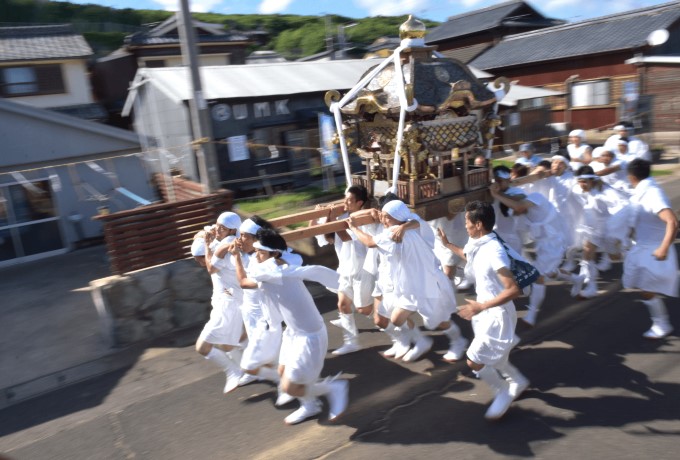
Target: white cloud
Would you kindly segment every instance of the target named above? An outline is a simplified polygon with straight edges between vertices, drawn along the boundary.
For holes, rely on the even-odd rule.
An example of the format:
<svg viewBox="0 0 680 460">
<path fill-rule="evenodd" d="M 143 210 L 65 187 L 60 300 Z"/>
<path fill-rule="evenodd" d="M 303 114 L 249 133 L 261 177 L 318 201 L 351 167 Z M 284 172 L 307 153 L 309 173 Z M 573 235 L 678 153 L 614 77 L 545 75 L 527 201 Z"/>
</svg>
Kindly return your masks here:
<svg viewBox="0 0 680 460">
<path fill-rule="evenodd" d="M 288 7 L 293 0 L 263 0 L 260 4 L 258 8 L 258 14 L 276 14 L 284 12 Z"/>
<path fill-rule="evenodd" d="M 484 0 L 459 0 L 457 1 L 450 1 L 450 3 L 457 4 L 461 4 L 466 8 L 470 8 L 475 7 Z"/>
<path fill-rule="evenodd" d="M 369 16 L 395 16 L 405 14 L 413 14 L 417 16 L 428 9 L 430 1 L 426 0 L 354 0 L 354 3 L 360 8 L 366 10 Z"/>
<path fill-rule="evenodd" d="M 222 2 L 222 0 L 190 0 L 189 2 L 190 10 L 193 12 L 205 12 L 214 11 L 214 7 Z M 156 3 L 160 5 L 164 10 L 171 11 L 180 11 L 180 4 L 179 0 L 152 0 Z"/>
</svg>

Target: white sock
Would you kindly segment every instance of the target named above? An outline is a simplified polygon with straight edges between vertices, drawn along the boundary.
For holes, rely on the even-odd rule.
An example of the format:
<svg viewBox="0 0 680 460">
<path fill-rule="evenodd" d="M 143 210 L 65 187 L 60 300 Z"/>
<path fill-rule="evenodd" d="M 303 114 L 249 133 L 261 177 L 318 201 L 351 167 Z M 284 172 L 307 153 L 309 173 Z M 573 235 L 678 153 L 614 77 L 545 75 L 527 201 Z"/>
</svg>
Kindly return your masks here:
<svg viewBox="0 0 680 460">
<path fill-rule="evenodd" d="M 225 372 L 232 366 L 232 362 L 225 352 L 213 346 L 210 351 L 204 358 L 213 362 Z"/>
<path fill-rule="evenodd" d="M 257 376 L 263 379 L 265 379 L 275 383 L 277 383 L 280 381 L 280 377 L 276 369 L 264 366 L 259 369 Z"/>
<path fill-rule="evenodd" d="M 356 326 L 354 315 L 353 313 L 345 314 L 347 313 L 340 313 L 340 319 L 344 330 L 351 336 L 357 337 L 358 333 L 358 330 Z"/>
<path fill-rule="evenodd" d="M 533 283 L 531 293 L 529 297 L 529 308 L 538 311 L 542 305 L 545 298 L 546 292 L 546 286 L 538 283 Z"/>
</svg>

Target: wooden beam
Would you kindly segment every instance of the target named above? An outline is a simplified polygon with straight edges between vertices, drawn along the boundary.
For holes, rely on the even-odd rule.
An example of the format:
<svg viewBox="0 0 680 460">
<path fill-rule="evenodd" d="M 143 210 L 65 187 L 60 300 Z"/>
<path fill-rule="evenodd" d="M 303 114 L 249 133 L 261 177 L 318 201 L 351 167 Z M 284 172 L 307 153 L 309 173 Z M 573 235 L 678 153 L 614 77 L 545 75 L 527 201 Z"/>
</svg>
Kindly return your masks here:
<svg viewBox="0 0 680 460">
<path fill-rule="evenodd" d="M 349 228 L 346 220 L 339 220 L 304 228 L 289 231 L 281 233 L 281 234 L 287 242 L 290 242 L 305 238 L 332 233 L 340 232 Z M 369 213 L 356 218 L 357 223 L 361 225 L 377 223 Z"/>
<path fill-rule="evenodd" d="M 269 221 L 274 227 L 284 227 L 293 224 L 326 217 L 329 220 L 334 220 L 344 212 L 344 207 L 341 201 L 330 203 L 329 207 L 318 209 L 314 209 L 271 219 Z"/>
</svg>

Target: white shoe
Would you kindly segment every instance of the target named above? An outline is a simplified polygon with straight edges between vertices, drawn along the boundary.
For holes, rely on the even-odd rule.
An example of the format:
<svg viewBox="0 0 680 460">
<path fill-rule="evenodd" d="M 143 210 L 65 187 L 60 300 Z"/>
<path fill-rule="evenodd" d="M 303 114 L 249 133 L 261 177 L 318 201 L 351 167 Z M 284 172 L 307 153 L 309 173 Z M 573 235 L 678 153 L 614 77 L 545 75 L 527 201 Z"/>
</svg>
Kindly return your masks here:
<svg viewBox="0 0 680 460">
<path fill-rule="evenodd" d="M 300 423 L 314 416 L 319 414 L 321 411 L 321 405 L 319 401 L 315 400 L 314 402 L 303 404 L 297 410 L 285 417 L 284 422 L 289 425 L 292 425 Z"/>
<path fill-rule="evenodd" d="M 672 326 L 666 322 L 664 323 L 660 323 L 654 322 L 651 328 L 643 334 L 643 338 L 654 339 L 660 339 L 665 337 L 670 334 L 673 330 Z"/>
<path fill-rule="evenodd" d="M 591 282 L 587 283 L 585 288 L 579 293 L 580 296 L 586 298 L 592 298 L 598 295 L 597 285 L 596 283 L 593 279 Z"/>
<path fill-rule="evenodd" d="M 597 270 L 601 272 L 608 271 L 612 266 L 611 260 L 609 256 L 608 255 L 604 255 L 601 259 L 599 263 L 596 264 L 596 266 Z"/>
<path fill-rule="evenodd" d="M 243 373 L 238 382 L 238 387 L 243 386 L 260 380 L 258 377 L 254 375 L 246 373 Z"/>
<path fill-rule="evenodd" d="M 493 401 L 484 415 L 487 420 L 498 420 L 506 413 L 514 399 L 509 392 L 509 385 L 499 391 L 498 391 Z"/>
<path fill-rule="evenodd" d="M 332 354 L 338 356 L 356 352 L 362 349 L 362 348 L 358 343 L 354 342 L 348 342 L 346 343 L 345 343 L 340 347 L 332 352 Z"/>
<path fill-rule="evenodd" d="M 227 394 L 235 390 L 239 386 L 239 382 L 243 374 L 242 371 L 233 371 L 229 370 L 225 372 L 227 380 L 223 391 L 224 394 Z"/>
<path fill-rule="evenodd" d="M 276 407 L 280 407 L 290 403 L 291 402 L 296 399 L 296 398 L 286 393 L 279 390 L 277 398 L 274 404 Z"/>
<path fill-rule="evenodd" d="M 582 290 L 585 279 L 586 278 L 582 275 L 576 275 L 573 279 L 573 285 L 569 294 L 573 297 L 577 297 Z"/>
<path fill-rule="evenodd" d="M 343 329 L 342 320 L 339 318 L 328 321 L 330 324 L 336 327 Z"/>
<path fill-rule="evenodd" d="M 331 391 L 327 395 L 329 406 L 329 414 L 328 421 L 336 421 L 339 416 L 343 414 L 347 407 L 348 403 L 348 381 L 340 379 L 341 380 L 335 380 L 330 383 L 331 387 Z"/>
<path fill-rule="evenodd" d="M 449 350 L 444 354 L 442 358 L 444 361 L 451 362 L 459 361 L 465 357 L 465 352 L 469 343 L 468 340 L 461 336 L 456 340 L 450 344 Z"/>
<path fill-rule="evenodd" d="M 391 358 L 395 357 L 399 347 L 398 342 L 394 341 L 392 347 L 382 352 L 383 357 Z"/>
<path fill-rule="evenodd" d="M 537 316 L 538 312 L 538 310 L 531 308 L 533 309 L 528 309 L 525 315 L 521 318 L 523 322 L 533 327 L 536 323 Z"/>
<path fill-rule="evenodd" d="M 469 288 L 473 285 L 472 284 L 467 278 L 463 276 L 464 277 L 455 276 L 453 280 L 456 289 L 460 290 L 464 290 Z"/>
<path fill-rule="evenodd" d="M 410 342 L 406 341 L 407 342 L 401 342 L 397 341 L 394 346 L 395 350 L 394 358 L 397 359 L 402 359 L 409 351 L 411 347 L 410 346 Z"/>
<path fill-rule="evenodd" d="M 529 386 L 529 380 L 522 376 L 521 380 L 518 378 L 514 380 L 509 381 L 508 392 L 513 399 L 513 400 L 519 397 Z"/>
<path fill-rule="evenodd" d="M 427 336 L 422 335 L 417 341 L 413 348 L 404 355 L 402 359 L 405 362 L 412 362 L 418 359 L 425 353 L 430 350 L 433 344 L 433 339 Z"/>
</svg>

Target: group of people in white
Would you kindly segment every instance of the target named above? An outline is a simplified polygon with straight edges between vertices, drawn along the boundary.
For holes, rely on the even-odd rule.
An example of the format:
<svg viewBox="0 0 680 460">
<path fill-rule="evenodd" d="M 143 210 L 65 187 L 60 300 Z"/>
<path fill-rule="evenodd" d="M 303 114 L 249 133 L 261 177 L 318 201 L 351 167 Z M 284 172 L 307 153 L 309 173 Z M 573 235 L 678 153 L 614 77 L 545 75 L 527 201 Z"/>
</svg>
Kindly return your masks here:
<svg viewBox="0 0 680 460">
<path fill-rule="evenodd" d="M 610 269 L 613 259 L 623 257 L 623 286 L 640 290 L 653 322 L 645 337 L 659 340 L 673 331 L 661 296 L 678 296 L 677 257 L 673 244 L 678 222 L 663 191 L 650 176 L 651 162 L 625 148 L 635 140 L 622 132 L 615 142 L 617 149 L 591 150 L 583 143 L 583 132 L 573 131 L 568 156 L 555 155 L 549 160 L 535 159 L 530 146 L 521 146 L 528 154 L 512 168 L 496 165 L 491 190 L 492 202 L 472 201 L 461 211 L 427 223 L 389 192 L 377 207 L 370 207 L 371 201 L 364 186 L 349 186 L 342 203 L 347 230 L 316 237 L 321 245 L 333 244 L 338 257 L 338 269 L 303 265 L 301 257 L 291 252 L 282 236 L 265 220 L 255 216 L 243 221 L 233 212 L 222 213 L 214 226 L 196 234 L 191 251 L 197 262 L 205 267 L 213 280 L 213 311 L 196 344 L 196 350 L 226 372 L 225 394 L 255 380 L 268 380 L 278 385 L 277 407 L 298 400 L 299 408 L 284 419 L 293 425 L 321 413 L 320 396 L 328 398 L 329 420 L 335 422 L 348 406 L 348 381 L 337 376 L 319 379 L 328 349 L 327 327 L 303 281 L 315 281 L 338 294 L 338 318 L 329 322 L 342 330 L 343 344 L 331 354 L 342 355 L 362 350 L 355 312 L 372 318 L 375 326 L 388 335 L 393 345 L 383 352 L 384 357 L 412 362 L 431 350 L 434 340 L 417 325 L 447 335 L 450 345 L 441 358 L 449 363 L 464 359 L 477 376 L 491 387 L 495 395 L 485 417 L 492 420 L 502 417 L 516 398 L 529 386 L 529 382 L 508 360 L 511 349 L 520 341 L 515 332 L 517 316 L 513 300 L 523 294 L 512 271 L 512 259 L 530 261 L 541 275 L 525 290 L 530 299 L 523 320 L 533 327 L 546 294 L 546 281 L 559 279 L 572 283 L 571 295 L 584 298 L 596 297 L 598 272 Z M 452 319 L 453 314 L 472 322 L 474 337 L 468 341 Z M 454 290 L 474 286 L 476 298 L 458 306 Z M 323 224 L 323 218 L 309 224 Z"/>
</svg>

